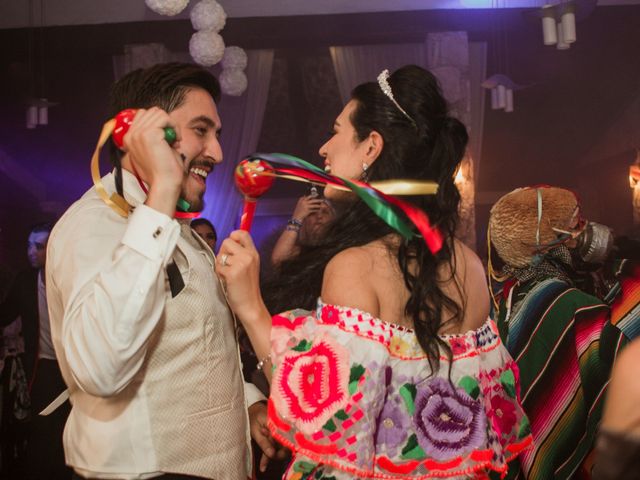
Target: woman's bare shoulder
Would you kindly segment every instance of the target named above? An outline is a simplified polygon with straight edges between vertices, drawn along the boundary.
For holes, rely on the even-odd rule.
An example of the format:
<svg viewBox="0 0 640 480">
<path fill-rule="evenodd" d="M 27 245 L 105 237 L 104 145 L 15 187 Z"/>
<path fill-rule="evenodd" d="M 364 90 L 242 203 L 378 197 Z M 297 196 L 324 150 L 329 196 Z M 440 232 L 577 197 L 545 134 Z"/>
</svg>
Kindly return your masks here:
<svg viewBox="0 0 640 480">
<path fill-rule="evenodd" d="M 324 271 L 321 297 L 325 303 L 353 307 L 370 313 L 375 316 L 379 313 L 378 300 L 371 279 L 374 272 L 375 256 L 371 249 L 367 246 L 349 248 L 340 252 L 329 261 Z"/>
<path fill-rule="evenodd" d="M 463 322 L 461 326 L 461 331 L 474 330 L 480 327 L 486 320 L 490 312 L 490 299 L 485 268 L 479 256 L 470 248 L 462 242 L 456 239 L 454 242 L 454 256 L 455 260 L 453 264 L 457 281 L 461 287 L 464 298 L 463 301 L 464 309 Z"/>
</svg>

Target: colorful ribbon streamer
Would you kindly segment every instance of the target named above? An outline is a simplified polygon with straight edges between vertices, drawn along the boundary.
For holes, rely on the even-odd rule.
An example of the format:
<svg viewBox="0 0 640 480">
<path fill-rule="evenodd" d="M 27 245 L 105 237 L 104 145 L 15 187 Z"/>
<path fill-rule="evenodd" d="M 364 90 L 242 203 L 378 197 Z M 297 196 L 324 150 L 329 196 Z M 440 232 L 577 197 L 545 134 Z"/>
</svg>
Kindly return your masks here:
<svg viewBox="0 0 640 480">
<path fill-rule="evenodd" d="M 255 153 L 249 157 L 285 166 L 288 168 L 274 168 L 277 176 L 295 179 L 301 178 L 309 182 L 330 185 L 345 190 L 350 190 L 366 203 L 377 216 L 407 239 L 413 238 L 416 234 L 413 228 L 398 214 L 397 210 L 401 211 L 417 228 L 431 252 L 435 254 L 441 249 L 443 241 L 442 233 L 436 228 L 432 226 L 426 213 L 413 205 L 392 196 L 369 184 L 355 180 L 351 180 L 326 173 L 318 167 L 294 156 L 278 153 L 269 154 Z M 432 182 L 394 180 L 383 182 L 383 186 L 399 195 L 419 195 L 426 191 L 433 195 L 437 190 L 437 185 Z"/>
</svg>

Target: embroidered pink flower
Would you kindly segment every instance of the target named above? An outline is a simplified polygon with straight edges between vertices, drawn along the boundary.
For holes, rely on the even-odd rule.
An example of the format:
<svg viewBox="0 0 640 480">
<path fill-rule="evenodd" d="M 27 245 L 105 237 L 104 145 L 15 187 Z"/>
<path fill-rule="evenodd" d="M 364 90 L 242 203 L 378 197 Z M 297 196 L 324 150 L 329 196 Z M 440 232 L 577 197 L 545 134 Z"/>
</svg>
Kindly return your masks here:
<svg viewBox="0 0 640 480">
<path fill-rule="evenodd" d="M 323 323 L 329 325 L 338 324 L 340 317 L 340 310 L 332 305 L 324 305 L 321 311 L 321 318 Z"/>
<path fill-rule="evenodd" d="M 513 401 L 498 394 L 494 394 L 490 400 L 491 407 L 488 413 L 494 428 L 500 439 L 512 432 L 517 420 L 515 407 Z"/>
<path fill-rule="evenodd" d="M 303 340 L 285 354 L 276 369 L 271 396 L 277 411 L 280 416 L 294 422 L 301 432 L 308 435 L 317 432 L 339 410 L 345 406 L 349 398 L 348 387 L 350 367 L 348 351 L 328 335 L 320 335 L 312 341 Z"/>
<path fill-rule="evenodd" d="M 460 355 L 466 353 L 467 349 L 466 338 L 464 337 L 455 337 L 450 340 L 450 345 L 452 352 L 453 356 Z"/>
</svg>

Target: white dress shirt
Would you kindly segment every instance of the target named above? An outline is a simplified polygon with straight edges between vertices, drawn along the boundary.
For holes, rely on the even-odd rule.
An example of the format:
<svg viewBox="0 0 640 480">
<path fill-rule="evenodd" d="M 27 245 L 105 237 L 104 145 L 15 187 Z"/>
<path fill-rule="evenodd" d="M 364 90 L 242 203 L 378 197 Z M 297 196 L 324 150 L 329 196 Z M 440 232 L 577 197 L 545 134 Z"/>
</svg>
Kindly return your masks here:
<svg viewBox="0 0 640 480">
<path fill-rule="evenodd" d="M 132 381 L 139 378 L 149 341 L 162 317 L 167 294 L 164 271 L 178 240 L 180 229 L 177 221 L 143 204 L 146 197 L 133 175 L 123 169 L 123 181 L 126 200 L 136 208 L 128 218 L 122 218 L 105 205 L 92 188 L 64 214 L 53 230 L 48 243 L 46 281 L 52 340 L 64 379 L 68 386 L 73 407 L 64 434 L 66 461 L 81 474 L 97 478 L 113 478 L 113 472 L 118 472 L 117 478 L 150 478 L 158 475 L 144 388 L 129 388 Z M 122 450 L 116 445 L 109 448 L 109 458 L 104 458 L 104 449 L 86 436 L 87 422 L 94 422 L 94 426 L 117 443 L 121 439 Z M 264 398 L 253 385 L 245 384 L 245 397 L 249 405 Z M 102 178 L 107 192 L 115 191 L 113 173 Z M 176 392 L 177 403 L 184 392 Z"/>
</svg>

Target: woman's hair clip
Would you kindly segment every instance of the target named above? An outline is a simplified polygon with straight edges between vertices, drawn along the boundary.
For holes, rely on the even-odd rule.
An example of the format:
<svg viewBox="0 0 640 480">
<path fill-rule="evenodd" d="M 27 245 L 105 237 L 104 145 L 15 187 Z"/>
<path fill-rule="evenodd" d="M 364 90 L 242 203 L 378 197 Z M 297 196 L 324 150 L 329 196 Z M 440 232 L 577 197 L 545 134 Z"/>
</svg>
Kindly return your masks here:
<svg viewBox="0 0 640 480">
<path fill-rule="evenodd" d="M 395 99 L 390 85 L 388 79 L 390 75 L 388 69 L 385 69 L 378 75 L 377 80 L 380 87 L 385 96 L 387 96 L 394 104 L 403 115 L 416 127 L 416 122 L 412 118 L 400 105 Z"/>
</svg>

